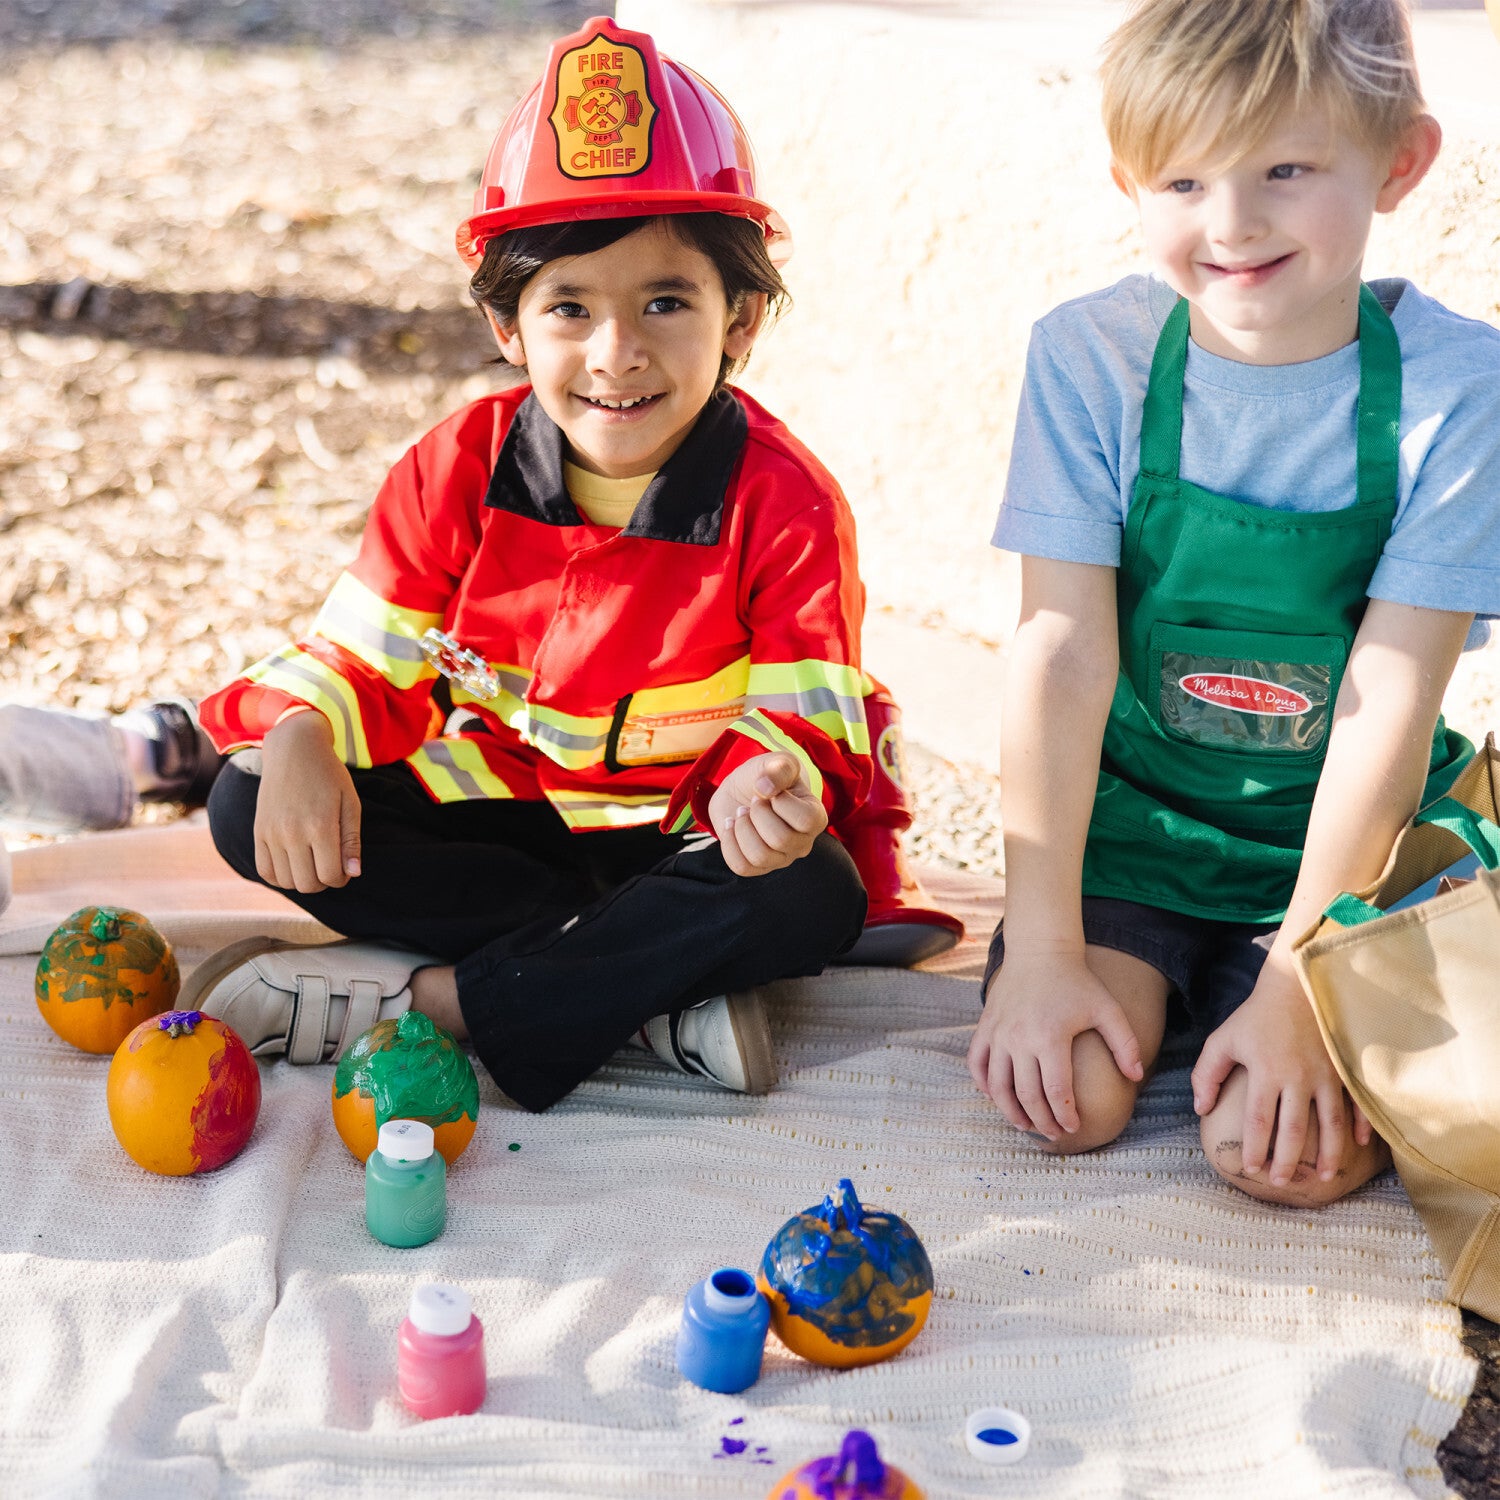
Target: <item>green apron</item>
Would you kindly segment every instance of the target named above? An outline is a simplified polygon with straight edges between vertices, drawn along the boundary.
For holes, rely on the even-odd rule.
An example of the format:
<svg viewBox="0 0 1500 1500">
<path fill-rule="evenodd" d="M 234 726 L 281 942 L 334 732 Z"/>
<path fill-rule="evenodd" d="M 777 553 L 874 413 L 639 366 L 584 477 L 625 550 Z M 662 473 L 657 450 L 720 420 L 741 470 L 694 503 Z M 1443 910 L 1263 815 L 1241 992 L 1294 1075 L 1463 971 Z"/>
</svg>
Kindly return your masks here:
<svg viewBox="0 0 1500 1500">
<path fill-rule="evenodd" d="M 1155 349 L 1143 414 L 1140 470 L 1126 522 L 1118 578 L 1120 674 L 1104 735 L 1100 775 L 1084 858 L 1082 891 L 1215 919 L 1269 923 L 1283 917 L 1295 883 L 1340 682 L 1366 603 L 1366 590 L 1391 528 L 1397 503 L 1401 368 L 1396 331 L 1374 294 L 1364 286 L 1359 303 L 1360 388 L 1357 419 L 1357 493 L 1353 505 L 1327 513 L 1271 509 L 1204 490 L 1179 478 L 1189 311 L 1184 300 L 1169 315 Z M 1424 802 L 1446 790 L 1474 748 L 1437 719 Z"/>
</svg>

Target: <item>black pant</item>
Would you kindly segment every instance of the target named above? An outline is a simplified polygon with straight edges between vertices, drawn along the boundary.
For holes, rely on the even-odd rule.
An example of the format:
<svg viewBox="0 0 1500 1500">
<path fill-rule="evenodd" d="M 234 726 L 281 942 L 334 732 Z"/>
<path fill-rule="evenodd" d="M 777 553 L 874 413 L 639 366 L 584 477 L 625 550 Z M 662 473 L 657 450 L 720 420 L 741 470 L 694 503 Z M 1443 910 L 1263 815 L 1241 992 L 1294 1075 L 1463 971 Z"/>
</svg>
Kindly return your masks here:
<svg viewBox="0 0 1500 1500">
<path fill-rule="evenodd" d="M 653 827 L 572 834 L 547 804 L 505 801 L 434 803 L 404 764 L 351 771 L 361 803 L 361 875 L 339 890 L 283 893 L 329 927 L 351 938 L 384 940 L 426 952 L 455 964 L 459 1002 L 477 1055 L 505 1093 L 530 1111 L 545 1110 L 590 1075 L 647 1020 L 716 995 L 788 977 L 815 974 L 857 939 L 863 922 L 866 895 L 845 848 L 824 833 L 807 856 L 782 870 L 746 879 L 730 872 L 716 842 L 695 849 Z M 214 785 L 207 808 L 216 847 L 237 873 L 256 882 L 253 828 L 260 778 L 230 762 Z"/>
</svg>

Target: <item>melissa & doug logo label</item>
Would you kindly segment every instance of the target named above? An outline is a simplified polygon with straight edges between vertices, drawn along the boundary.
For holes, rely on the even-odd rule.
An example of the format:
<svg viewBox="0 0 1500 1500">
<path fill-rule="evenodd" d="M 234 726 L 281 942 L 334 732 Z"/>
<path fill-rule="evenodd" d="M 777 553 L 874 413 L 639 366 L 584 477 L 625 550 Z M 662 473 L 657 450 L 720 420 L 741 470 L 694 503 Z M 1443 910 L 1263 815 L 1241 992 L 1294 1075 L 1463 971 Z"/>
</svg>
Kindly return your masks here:
<svg viewBox="0 0 1500 1500">
<path fill-rule="evenodd" d="M 1246 713 L 1264 716 L 1296 715 L 1308 712 L 1314 706 L 1309 698 L 1296 690 L 1261 679 L 1224 673 L 1192 673 L 1179 678 L 1178 685 L 1183 692 L 1198 700 Z"/>
<path fill-rule="evenodd" d="M 563 55 L 558 68 L 556 103 L 549 118 L 558 142 L 558 163 L 561 173 L 575 179 L 636 175 L 649 165 L 651 129 L 657 111 L 649 93 L 644 56 L 634 47 L 610 42 L 598 34 L 588 43 Z"/>
</svg>

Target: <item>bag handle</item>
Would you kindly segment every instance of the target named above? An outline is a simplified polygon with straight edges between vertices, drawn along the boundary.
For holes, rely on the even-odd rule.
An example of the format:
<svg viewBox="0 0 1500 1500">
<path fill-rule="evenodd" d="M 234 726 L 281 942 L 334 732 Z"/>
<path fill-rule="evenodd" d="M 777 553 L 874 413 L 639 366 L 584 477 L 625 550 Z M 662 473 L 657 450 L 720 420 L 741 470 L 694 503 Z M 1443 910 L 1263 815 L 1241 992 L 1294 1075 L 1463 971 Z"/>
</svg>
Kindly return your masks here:
<svg viewBox="0 0 1500 1500">
<path fill-rule="evenodd" d="M 1500 826 L 1451 796 L 1443 796 L 1417 814 L 1413 822 L 1430 824 L 1443 828 L 1461 839 L 1488 870 L 1500 869 Z"/>
<path fill-rule="evenodd" d="M 1430 824 L 1444 829 L 1458 837 L 1489 871 L 1500 868 L 1500 826 L 1451 796 L 1443 796 L 1417 814 L 1413 824 Z M 1353 926 L 1376 919 L 1385 914 L 1381 909 L 1348 893 L 1341 893 L 1324 909 L 1323 916 L 1343 927 Z"/>
</svg>

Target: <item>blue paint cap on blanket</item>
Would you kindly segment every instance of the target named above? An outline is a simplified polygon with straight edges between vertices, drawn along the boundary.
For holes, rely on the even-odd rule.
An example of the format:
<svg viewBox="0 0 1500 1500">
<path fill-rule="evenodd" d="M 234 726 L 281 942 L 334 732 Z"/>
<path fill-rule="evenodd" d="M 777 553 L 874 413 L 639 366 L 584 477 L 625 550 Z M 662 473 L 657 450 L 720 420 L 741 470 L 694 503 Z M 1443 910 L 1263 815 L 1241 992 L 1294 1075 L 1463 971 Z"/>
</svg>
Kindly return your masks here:
<svg viewBox="0 0 1500 1500">
<path fill-rule="evenodd" d="M 1027 1455 L 1031 1437 L 1031 1424 L 1023 1414 L 1005 1407 L 995 1406 L 982 1408 L 970 1413 L 965 1421 L 965 1442 L 969 1453 L 984 1463 L 997 1466 L 1015 1464 Z"/>
<path fill-rule="evenodd" d="M 685 1297 L 676 1348 L 677 1367 L 683 1377 L 704 1389 L 727 1394 L 745 1390 L 758 1379 L 770 1317 L 770 1306 L 747 1271 L 725 1266 L 695 1285 Z"/>
</svg>

